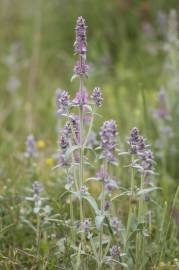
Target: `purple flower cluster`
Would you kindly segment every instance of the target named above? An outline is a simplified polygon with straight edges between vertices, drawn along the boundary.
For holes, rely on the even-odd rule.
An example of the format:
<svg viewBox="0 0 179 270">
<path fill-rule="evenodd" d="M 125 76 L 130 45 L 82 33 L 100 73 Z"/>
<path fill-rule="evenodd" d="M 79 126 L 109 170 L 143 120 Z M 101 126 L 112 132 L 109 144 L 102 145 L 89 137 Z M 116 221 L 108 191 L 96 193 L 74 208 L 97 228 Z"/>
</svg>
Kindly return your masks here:
<svg viewBox="0 0 179 270">
<path fill-rule="evenodd" d="M 85 22 L 85 21 L 83 17 L 78 17 L 76 24 L 76 29 L 75 27 L 76 33 L 76 39 L 74 45 L 75 53 L 76 53 L 80 55 L 80 60 L 78 61 L 77 62 L 74 68 L 74 74 L 81 76 L 87 75 L 89 70 L 89 66 L 86 62 L 87 43 L 86 32 L 87 25 L 86 27 Z"/>
<path fill-rule="evenodd" d="M 77 92 L 75 97 L 73 101 L 73 103 L 76 105 L 80 105 L 78 106 L 82 105 L 82 106 L 87 104 L 88 102 L 88 93 L 86 89 L 82 89 L 82 90 Z"/>
<path fill-rule="evenodd" d="M 70 120 L 72 124 L 73 130 L 75 134 L 76 138 L 79 143 L 80 139 L 80 129 L 79 116 L 77 115 L 71 115 L 70 118 Z"/>
<path fill-rule="evenodd" d="M 132 154 L 136 154 L 145 149 L 145 142 L 143 137 L 139 135 L 139 131 L 138 128 L 134 127 L 135 128 L 132 128 L 128 142 L 130 146 L 130 153 Z"/>
<path fill-rule="evenodd" d="M 102 165 L 99 171 L 98 171 L 96 175 L 97 179 L 103 181 L 103 182 L 105 186 L 106 193 L 110 196 L 113 190 L 117 188 L 118 188 L 118 186 L 116 180 L 108 173 L 107 169 L 103 166 Z"/>
<path fill-rule="evenodd" d="M 74 73 L 79 76 L 86 76 L 88 75 L 89 67 L 89 66 L 84 59 L 81 59 L 81 61 L 77 61 L 77 62 L 74 68 Z"/>
<path fill-rule="evenodd" d="M 69 105 L 70 105 L 70 97 L 67 91 L 58 89 L 56 91 L 56 102 L 57 110 L 57 114 L 60 116 L 67 113 Z"/>
<path fill-rule="evenodd" d="M 141 164 L 140 164 L 142 168 L 143 169 L 145 182 L 148 183 L 150 182 L 150 176 L 154 174 L 153 169 L 154 162 L 153 158 L 153 154 L 151 150 L 145 150 L 141 155 Z"/>
<path fill-rule="evenodd" d="M 59 140 L 59 145 L 60 149 L 59 156 L 59 163 L 60 165 L 65 167 L 70 165 L 70 162 L 69 161 L 65 159 L 65 155 L 70 145 L 71 135 L 71 129 L 69 121 L 67 122 L 66 122 L 62 130 L 61 129 L 61 134 Z"/>
<path fill-rule="evenodd" d="M 81 15 L 77 20 L 75 29 L 76 33 L 76 39 L 74 44 L 74 48 L 76 53 L 82 55 L 86 54 L 87 50 L 87 45 L 86 32 L 87 26 L 85 24 L 85 20 Z"/>
<path fill-rule="evenodd" d="M 113 120 L 108 120 L 110 121 L 105 121 L 102 126 L 100 131 L 101 143 L 100 148 L 101 146 L 102 152 L 101 158 L 106 159 L 108 163 L 115 163 L 116 161 L 114 154 L 117 144 L 117 126 L 115 121 Z"/>
<path fill-rule="evenodd" d="M 65 159 L 65 155 L 63 153 L 59 153 L 58 162 L 60 166 L 65 167 L 69 167 L 70 165 L 70 164 L 69 160 Z"/>
<path fill-rule="evenodd" d="M 43 191 L 44 190 L 43 186 L 39 181 L 35 181 L 32 185 L 33 192 L 33 196 L 36 206 L 34 210 L 37 208 L 39 208 L 40 204 L 41 204 L 40 195 Z"/>
<path fill-rule="evenodd" d="M 67 181 L 65 187 L 67 190 L 70 190 L 73 185 L 74 181 L 74 177 L 71 175 L 67 175 Z"/>
<path fill-rule="evenodd" d="M 62 134 L 60 138 L 59 144 L 61 149 L 62 153 L 65 153 L 67 150 L 69 146 L 69 138 L 64 134 Z"/>
<path fill-rule="evenodd" d="M 110 195 L 109 196 L 111 195 L 113 190 L 118 188 L 118 185 L 115 179 L 113 179 L 109 178 L 105 183 L 105 188 L 106 192 Z"/>
<path fill-rule="evenodd" d="M 111 226 L 115 234 L 119 232 L 120 228 L 120 224 L 121 226 L 120 222 L 117 217 L 113 217 L 111 220 Z"/>
<path fill-rule="evenodd" d="M 43 186 L 39 181 L 35 181 L 32 185 L 32 187 L 34 194 L 39 196 L 42 191 L 43 193 L 44 188 L 43 190 Z"/>
<path fill-rule="evenodd" d="M 154 161 L 153 158 L 153 154 L 151 150 L 150 151 L 150 146 L 145 144 L 145 139 L 139 133 L 139 132 L 138 128 L 134 127 L 135 128 L 132 128 L 130 136 L 128 142 L 130 147 L 129 151 L 131 153 L 129 154 L 136 155 L 137 159 L 137 160 L 134 161 L 132 165 L 133 166 L 137 167 L 140 172 L 141 170 L 144 174 L 145 182 L 149 182 L 149 181 L 150 176 L 154 173 L 153 170 Z"/>
<path fill-rule="evenodd" d="M 110 202 L 109 201 L 105 201 L 104 206 L 104 210 L 107 211 L 109 210 L 110 206 Z"/>
<path fill-rule="evenodd" d="M 29 158 L 30 157 L 36 156 L 37 155 L 36 142 L 34 137 L 32 134 L 28 136 L 26 142 L 26 149 L 25 156 Z"/>
<path fill-rule="evenodd" d="M 82 224 L 82 228 L 85 233 L 86 233 L 90 230 L 89 229 L 91 223 L 89 219 L 84 219 L 84 220 Z"/>
<path fill-rule="evenodd" d="M 103 106 L 102 105 L 103 99 L 102 95 L 101 90 L 99 87 L 95 87 L 94 89 L 91 97 L 97 107 Z"/>
<path fill-rule="evenodd" d="M 69 120 L 68 122 L 66 122 L 63 128 L 62 132 L 66 137 L 70 137 L 71 135 L 71 131 L 72 133 L 71 128 Z"/>
<path fill-rule="evenodd" d="M 104 182 L 109 178 L 109 174 L 106 168 L 104 167 L 106 166 L 101 166 L 100 170 L 97 172 L 96 177 L 100 180 L 104 181 Z"/>
<path fill-rule="evenodd" d="M 88 193 L 88 187 L 84 185 L 82 187 L 81 185 L 80 191 L 83 195 L 87 195 Z"/>
<path fill-rule="evenodd" d="M 120 247 L 116 245 L 112 246 L 112 248 L 110 250 L 110 254 L 113 259 L 114 259 L 120 256 Z"/>
</svg>

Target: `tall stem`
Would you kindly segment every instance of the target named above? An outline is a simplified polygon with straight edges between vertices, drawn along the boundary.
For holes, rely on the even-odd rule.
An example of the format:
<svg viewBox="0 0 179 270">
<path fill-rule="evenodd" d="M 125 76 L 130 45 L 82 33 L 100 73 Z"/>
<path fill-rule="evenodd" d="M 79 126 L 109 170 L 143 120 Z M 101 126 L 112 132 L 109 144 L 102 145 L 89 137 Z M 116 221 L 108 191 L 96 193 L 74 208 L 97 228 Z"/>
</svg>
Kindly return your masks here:
<svg viewBox="0 0 179 270">
<path fill-rule="evenodd" d="M 72 195 L 70 195 L 70 212 L 71 226 L 71 233 L 73 244 L 75 241 L 74 226 L 74 215 L 73 206 Z"/>
<path fill-rule="evenodd" d="M 72 196 L 74 195 L 70 194 L 70 215 L 71 229 L 71 235 L 73 243 L 75 242 L 74 226 L 74 213 L 73 206 L 73 202 L 72 198 L 74 198 Z M 69 171 L 68 173 L 68 168 L 66 172 L 66 173 L 68 177 Z"/>
<path fill-rule="evenodd" d="M 136 238 L 136 270 L 142 269 L 143 265 L 140 261 L 140 258 L 142 262 L 143 260 L 142 261 L 143 255 L 143 236 L 141 232 L 138 232 Z M 138 224 L 143 223 L 144 221 L 144 202 L 143 195 L 141 195 L 139 199 L 138 217 Z M 141 181 L 140 188 L 142 191 L 144 184 L 144 176 L 142 173 L 141 177 Z"/>
<path fill-rule="evenodd" d="M 40 226 L 41 220 L 40 215 L 41 214 L 37 213 L 37 218 L 36 233 L 36 253 L 38 264 L 39 266 L 39 255 L 40 241 Z"/>
<path fill-rule="evenodd" d="M 83 106 L 82 102 L 83 86 L 83 78 L 84 77 L 80 76 L 80 90 L 79 88 L 81 99 L 79 112 L 80 128 L 80 160 L 79 173 L 79 177 L 80 187 L 82 187 L 84 180 L 83 181 L 84 158 L 83 139 Z M 80 193 L 80 221 L 82 226 L 82 224 L 84 219 L 83 210 L 83 204 L 81 192 Z M 82 244 L 84 239 L 84 234 L 82 230 L 81 231 L 81 238 Z M 82 56 L 80 56 L 80 63 L 82 66 Z"/>
<path fill-rule="evenodd" d="M 132 166 L 131 171 L 131 199 L 129 203 L 130 203 L 129 206 L 129 211 L 127 223 L 126 239 L 125 242 L 125 252 L 127 248 L 127 244 L 130 230 L 131 225 L 132 213 L 133 211 L 132 202 L 131 202 L 133 198 L 134 194 L 134 169 Z M 132 157 L 132 163 L 133 165 L 133 161 L 134 159 L 132 155 Z"/>
<path fill-rule="evenodd" d="M 83 145 L 83 149 L 85 147 L 87 143 L 92 130 L 94 120 L 95 110 L 95 108 L 92 114 L 92 117 L 90 123 L 88 131 Z"/>
<path fill-rule="evenodd" d="M 99 259 L 98 270 L 101 270 L 102 269 L 103 259 L 103 223 L 102 223 L 100 228 L 99 241 L 100 246 L 99 247 Z M 102 183 L 102 189 L 101 196 L 102 194 L 101 203 L 101 214 L 103 217 L 104 213 L 104 208 L 105 198 L 105 194 L 104 183 Z M 107 164 L 105 161 L 104 167 L 105 165 L 105 170 L 107 170 Z"/>
</svg>

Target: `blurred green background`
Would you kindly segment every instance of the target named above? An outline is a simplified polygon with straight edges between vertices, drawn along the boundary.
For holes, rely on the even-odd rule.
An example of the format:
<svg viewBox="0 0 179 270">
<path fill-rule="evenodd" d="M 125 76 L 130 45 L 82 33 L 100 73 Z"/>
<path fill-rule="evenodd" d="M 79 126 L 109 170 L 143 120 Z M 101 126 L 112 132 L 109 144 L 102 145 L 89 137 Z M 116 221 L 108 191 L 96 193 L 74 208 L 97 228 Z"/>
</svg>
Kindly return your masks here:
<svg viewBox="0 0 179 270">
<path fill-rule="evenodd" d="M 166 1 L 162 0 L 153 0 L 149 1 L 131 0 L 69 0 L 0 0 L 0 60 L 1 64 L 0 73 L 0 124 L 1 128 L 0 139 L 0 173 L 2 179 L 13 178 L 20 179 L 24 178 L 18 157 L 18 153 L 23 152 L 25 148 L 24 143 L 27 135 L 31 133 L 47 142 L 49 154 L 56 151 L 57 129 L 57 121 L 55 111 L 55 90 L 59 87 L 69 90 L 72 96 L 77 89 L 77 84 L 69 82 L 72 75 L 75 58 L 73 53 L 74 29 L 76 18 L 81 15 L 85 17 L 88 27 L 88 58 L 91 68 L 90 76 L 86 83 L 90 92 L 96 85 L 102 88 L 104 95 L 104 105 L 100 112 L 104 115 L 103 120 L 113 118 L 118 122 L 121 141 L 125 141 L 131 127 L 138 126 L 151 142 L 156 153 L 156 158 L 161 169 L 170 185 L 172 183 L 176 184 L 179 176 L 178 167 L 179 155 L 178 100 L 178 65 L 177 56 L 179 51 L 178 47 L 177 18 L 176 14 L 179 7 L 179 2 L 175 0 Z M 154 117 L 159 91 L 162 86 L 166 87 L 171 118 L 166 125 L 171 127 L 174 137 L 164 133 L 158 127 L 165 125 L 161 120 Z M 161 142 L 160 151 L 158 150 L 157 141 Z M 172 13 L 172 8 L 177 11 Z"/>
</svg>

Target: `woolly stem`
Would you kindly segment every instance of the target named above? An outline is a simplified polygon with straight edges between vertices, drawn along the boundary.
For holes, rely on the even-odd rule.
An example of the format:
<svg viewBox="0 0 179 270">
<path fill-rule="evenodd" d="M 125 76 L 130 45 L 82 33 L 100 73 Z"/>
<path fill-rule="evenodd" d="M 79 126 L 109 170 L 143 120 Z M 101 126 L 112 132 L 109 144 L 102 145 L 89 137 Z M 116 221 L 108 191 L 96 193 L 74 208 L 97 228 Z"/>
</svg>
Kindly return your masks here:
<svg viewBox="0 0 179 270">
<path fill-rule="evenodd" d="M 142 265 L 141 263 L 143 256 L 143 239 L 144 241 L 142 231 L 138 232 L 137 231 L 136 242 L 136 270 L 142 269 Z M 144 200 L 143 195 L 140 195 L 139 201 L 138 214 L 138 225 L 144 222 Z M 140 189 L 143 190 L 144 182 L 144 174 L 141 175 L 141 180 Z M 144 228 L 140 229 L 143 230 L 143 229 Z"/>
<path fill-rule="evenodd" d="M 131 171 L 131 199 L 129 203 L 130 203 L 129 207 L 129 211 L 127 223 L 126 239 L 125 242 L 125 252 L 127 248 L 127 244 L 129 236 L 131 225 L 132 216 L 133 210 L 132 201 L 134 193 L 134 169 L 132 166 Z M 131 163 L 133 164 L 133 161 L 134 159 L 132 155 L 132 159 Z"/>
</svg>

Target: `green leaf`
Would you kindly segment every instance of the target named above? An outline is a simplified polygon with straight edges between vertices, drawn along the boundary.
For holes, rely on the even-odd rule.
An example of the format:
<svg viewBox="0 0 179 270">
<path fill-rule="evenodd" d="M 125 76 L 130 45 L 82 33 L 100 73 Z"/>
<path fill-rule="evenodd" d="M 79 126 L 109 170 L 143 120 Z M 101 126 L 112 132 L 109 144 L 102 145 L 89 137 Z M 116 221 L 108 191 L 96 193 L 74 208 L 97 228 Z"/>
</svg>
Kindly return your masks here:
<svg viewBox="0 0 179 270">
<path fill-rule="evenodd" d="M 94 177 L 90 177 L 86 179 L 85 182 L 98 181 L 99 181 L 99 178 Z"/>
<path fill-rule="evenodd" d="M 118 195 L 115 196 L 110 200 L 113 201 L 118 198 L 123 196 L 127 196 L 131 195 L 131 192 L 130 191 L 127 191 L 123 192 Z"/>
<path fill-rule="evenodd" d="M 71 80 L 71 82 L 75 79 L 79 77 L 77 74 L 73 74 L 75 75 L 72 75 Z"/>
<path fill-rule="evenodd" d="M 97 215 L 99 216 L 96 216 L 95 221 L 96 227 L 99 231 L 101 227 L 104 220 L 105 216 L 101 215 Z"/>
<path fill-rule="evenodd" d="M 60 199 L 62 199 L 62 198 L 71 194 L 72 194 L 76 197 L 80 197 L 79 196 L 78 192 L 74 192 L 69 190 L 67 190 L 61 194 Z"/>
<path fill-rule="evenodd" d="M 2 228 L 0 232 L 0 234 L 2 234 L 9 230 L 11 227 L 15 226 L 15 223 L 11 223 L 13 224 L 7 225 L 7 226 Z"/>
<path fill-rule="evenodd" d="M 91 113 L 93 111 L 92 107 L 89 105 L 85 105 L 85 106 Z"/>
<path fill-rule="evenodd" d="M 84 149 L 90 150 L 94 156 L 96 160 L 97 156 L 96 153 L 91 147 L 85 146 Z"/>
<path fill-rule="evenodd" d="M 78 145 L 73 145 L 75 146 L 70 147 L 65 154 L 65 160 L 69 160 L 68 159 L 72 153 L 76 150 L 80 149 L 82 147 Z"/>
<path fill-rule="evenodd" d="M 139 224 L 138 222 L 137 229 L 137 230 L 142 231 L 144 229 L 145 223 L 146 222 L 140 222 Z"/>
<path fill-rule="evenodd" d="M 76 268 L 74 269 L 79 269 L 80 265 L 81 249 L 81 243 L 80 243 L 78 251 L 77 256 Z"/>
<path fill-rule="evenodd" d="M 82 197 L 87 200 L 97 215 L 99 214 L 99 209 L 97 204 L 94 198 L 90 195 L 87 195 Z"/>
<path fill-rule="evenodd" d="M 137 195 L 142 195 L 146 194 L 155 190 L 161 190 L 161 188 L 157 187 L 150 187 L 152 188 L 142 189 L 137 192 Z"/>
<path fill-rule="evenodd" d="M 120 156 L 125 155 L 129 155 L 129 152 L 119 152 L 118 155 Z"/>
<path fill-rule="evenodd" d="M 112 240 L 115 240 L 113 231 L 110 224 L 109 218 L 105 216 L 105 220 L 107 224 L 108 228 L 112 238 L 114 239 Z"/>
</svg>

